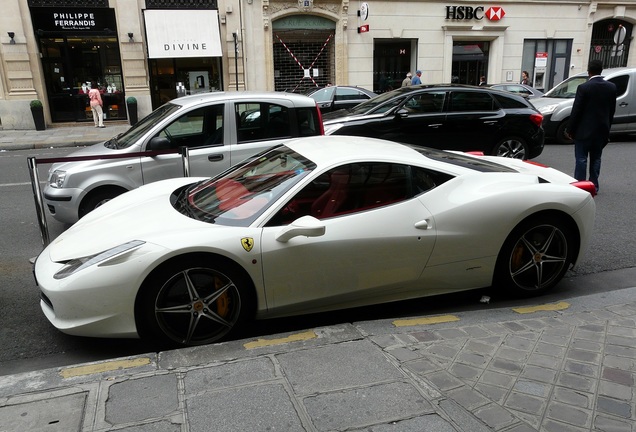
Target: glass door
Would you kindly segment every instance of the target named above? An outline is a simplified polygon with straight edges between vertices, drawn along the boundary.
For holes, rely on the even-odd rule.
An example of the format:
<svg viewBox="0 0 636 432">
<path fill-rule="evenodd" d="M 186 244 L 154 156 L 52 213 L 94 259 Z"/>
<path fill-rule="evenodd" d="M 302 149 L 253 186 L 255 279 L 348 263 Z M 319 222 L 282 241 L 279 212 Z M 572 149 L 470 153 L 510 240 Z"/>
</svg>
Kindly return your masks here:
<svg viewBox="0 0 636 432">
<path fill-rule="evenodd" d="M 100 91 L 103 101 L 104 119 L 126 119 L 119 50 L 117 38 L 113 36 L 65 36 L 61 37 L 40 38 L 40 47 L 52 122 L 93 121 L 88 99 L 88 92 L 92 86 L 97 86 Z"/>
</svg>

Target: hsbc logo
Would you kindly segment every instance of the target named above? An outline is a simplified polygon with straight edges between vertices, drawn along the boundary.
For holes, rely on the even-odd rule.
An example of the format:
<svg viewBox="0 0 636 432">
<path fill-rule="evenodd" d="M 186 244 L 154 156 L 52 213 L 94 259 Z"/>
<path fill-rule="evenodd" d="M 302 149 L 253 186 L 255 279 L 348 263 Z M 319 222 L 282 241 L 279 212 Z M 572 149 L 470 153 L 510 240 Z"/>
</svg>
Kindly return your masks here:
<svg viewBox="0 0 636 432">
<path fill-rule="evenodd" d="M 505 12 L 503 8 L 498 6 L 489 7 L 487 10 L 482 6 L 475 7 L 469 6 L 446 6 L 446 20 L 481 20 L 485 17 L 491 21 L 497 21 L 501 19 L 505 16 Z"/>
<path fill-rule="evenodd" d="M 505 12 L 502 7 L 495 6 L 497 7 L 490 7 L 486 10 L 485 15 L 487 19 L 493 21 L 497 21 L 501 19 L 505 16 Z"/>
</svg>

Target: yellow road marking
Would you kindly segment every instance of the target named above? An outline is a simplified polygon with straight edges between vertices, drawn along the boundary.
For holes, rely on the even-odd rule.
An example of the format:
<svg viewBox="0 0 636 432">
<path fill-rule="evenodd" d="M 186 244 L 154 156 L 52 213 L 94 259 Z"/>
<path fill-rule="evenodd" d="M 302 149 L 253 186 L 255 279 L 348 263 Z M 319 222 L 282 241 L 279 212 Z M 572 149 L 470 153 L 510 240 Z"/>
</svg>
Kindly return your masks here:
<svg viewBox="0 0 636 432">
<path fill-rule="evenodd" d="M 395 320 L 392 324 L 396 327 L 414 326 L 421 325 L 427 325 L 457 321 L 461 320 L 457 316 L 451 315 L 440 315 L 442 316 L 427 317 L 407 319 Z"/>
<path fill-rule="evenodd" d="M 292 342 L 309 340 L 317 337 L 316 333 L 311 330 L 301 333 L 293 334 L 287 337 L 282 338 L 270 339 L 258 339 L 257 341 L 249 342 L 243 345 L 247 349 L 261 348 L 268 346 L 279 345 Z"/>
<path fill-rule="evenodd" d="M 549 304 L 534 306 L 515 308 L 511 309 L 519 314 L 523 314 L 534 313 L 540 311 L 552 311 L 563 310 L 569 308 L 570 304 L 566 302 L 558 302 L 560 303 Z"/>
<path fill-rule="evenodd" d="M 64 379 L 68 378 L 117 370 L 142 366 L 150 364 L 151 360 L 150 358 L 145 357 L 143 358 L 138 358 L 130 360 L 120 360 L 108 361 L 96 364 L 66 368 L 61 371 L 60 374 Z"/>
</svg>

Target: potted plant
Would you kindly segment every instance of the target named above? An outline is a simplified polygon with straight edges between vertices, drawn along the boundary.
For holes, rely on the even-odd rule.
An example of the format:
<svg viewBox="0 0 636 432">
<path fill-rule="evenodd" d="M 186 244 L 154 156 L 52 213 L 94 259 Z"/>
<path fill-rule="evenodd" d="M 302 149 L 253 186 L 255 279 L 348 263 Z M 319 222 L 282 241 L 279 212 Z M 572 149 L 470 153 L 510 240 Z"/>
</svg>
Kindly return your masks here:
<svg viewBox="0 0 636 432">
<path fill-rule="evenodd" d="M 45 130 L 45 124 L 42 101 L 38 100 L 32 100 L 30 103 L 30 107 L 32 114 L 36 130 Z"/>
<path fill-rule="evenodd" d="M 126 101 L 128 116 L 131 126 L 136 124 L 138 121 L 137 105 L 137 101 L 136 98 L 131 96 L 126 99 Z"/>
</svg>

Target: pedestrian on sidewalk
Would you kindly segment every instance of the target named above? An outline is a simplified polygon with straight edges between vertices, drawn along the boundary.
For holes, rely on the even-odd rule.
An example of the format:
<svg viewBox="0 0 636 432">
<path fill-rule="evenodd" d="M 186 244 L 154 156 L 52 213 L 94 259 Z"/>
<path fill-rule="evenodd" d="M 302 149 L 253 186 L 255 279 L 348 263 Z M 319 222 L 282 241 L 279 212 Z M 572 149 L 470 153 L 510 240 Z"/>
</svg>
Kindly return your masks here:
<svg viewBox="0 0 636 432">
<path fill-rule="evenodd" d="M 422 72 L 419 69 L 418 71 L 417 69 L 416 74 L 412 79 L 412 85 L 417 85 L 422 84 L 421 77 Z"/>
<path fill-rule="evenodd" d="M 411 86 L 412 76 L 411 72 L 407 72 L 406 76 L 402 82 L 401 86 L 403 87 L 406 86 Z"/>
<path fill-rule="evenodd" d="M 100 92 L 95 82 L 91 83 L 91 89 L 88 94 L 91 109 L 93 116 L 95 127 L 104 128 L 103 119 L 103 103 Z"/>
<path fill-rule="evenodd" d="M 588 168 L 588 156 L 589 158 L 589 179 L 595 186 L 598 193 L 602 151 L 609 141 L 609 134 L 616 107 L 617 88 L 615 84 L 606 80 L 601 76 L 603 65 L 600 60 L 593 60 L 589 62 L 588 69 L 589 80 L 585 83 L 578 86 L 575 97 L 567 130 L 568 136 L 574 140 L 575 162 L 574 177 L 580 181 L 586 180 Z"/>
</svg>

